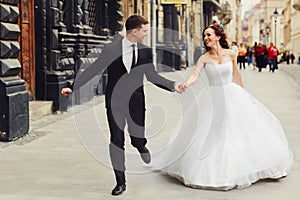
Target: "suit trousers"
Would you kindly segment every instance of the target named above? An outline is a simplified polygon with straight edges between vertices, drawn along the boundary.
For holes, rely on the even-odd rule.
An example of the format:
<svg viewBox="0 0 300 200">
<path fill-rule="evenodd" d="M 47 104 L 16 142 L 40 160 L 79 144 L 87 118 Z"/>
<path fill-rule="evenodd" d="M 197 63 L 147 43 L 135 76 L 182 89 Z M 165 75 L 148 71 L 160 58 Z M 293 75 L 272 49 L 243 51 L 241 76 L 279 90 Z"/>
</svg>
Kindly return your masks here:
<svg viewBox="0 0 300 200">
<path fill-rule="evenodd" d="M 145 135 L 145 108 L 141 109 L 132 109 L 134 108 L 129 109 L 124 107 L 115 107 L 111 108 L 111 107 L 107 108 L 107 117 L 109 125 L 110 133 L 110 143 L 109 148 L 110 156 L 113 168 L 115 173 L 117 184 L 125 184 L 125 151 L 124 144 L 125 143 L 124 130 L 127 121 L 128 130 L 131 140 L 132 145 L 137 148 L 141 146 L 145 146 L 147 142 Z"/>
</svg>

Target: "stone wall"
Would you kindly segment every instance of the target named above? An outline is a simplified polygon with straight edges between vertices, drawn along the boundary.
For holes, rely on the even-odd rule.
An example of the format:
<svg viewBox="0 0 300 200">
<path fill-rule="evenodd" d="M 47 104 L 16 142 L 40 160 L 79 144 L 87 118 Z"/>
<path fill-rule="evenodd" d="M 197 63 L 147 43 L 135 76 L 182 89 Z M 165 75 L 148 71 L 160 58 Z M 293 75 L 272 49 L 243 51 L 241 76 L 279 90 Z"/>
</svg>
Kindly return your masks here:
<svg viewBox="0 0 300 200">
<path fill-rule="evenodd" d="M 100 88 L 103 88 L 103 83 L 98 80 L 102 78 L 100 74 L 93 80 L 74 93 L 76 102 L 70 102 L 71 96 L 63 97 L 60 93 L 61 89 L 72 84 L 77 73 L 83 70 L 95 61 L 104 45 L 108 40 L 107 28 L 106 25 L 108 24 L 103 14 L 107 13 L 107 1 L 83 0 L 55 0 L 49 1 L 43 0 L 35 2 L 35 23 L 36 39 L 36 70 L 37 84 L 39 87 L 36 94 L 38 99 L 53 101 L 52 111 L 55 112 L 59 110 L 63 111 L 67 109 L 70 103 L 74 103 L 78 104 L 90 100 L 96 93 L 103 92 Z M 95 33 L 103 35 L 96 35 Z"/>
<path fill-rule="evenodd" d="M 2 0 L 0 3 L 0 103 L 0 125 L 1 139 L 6 140 L 12 140 L 27 133 L 29 129 L 29 100 L 28 93 L 25 89 L 25 81 L 21 79 L 18 75 L 21 69 L 21 65 L 18 59 L 20 48 L 18 41 L 18 38 L 20 34 L 20 29 L 18 25 L 19 12 L 18 5 L 18 0 Z"/>
</svg>

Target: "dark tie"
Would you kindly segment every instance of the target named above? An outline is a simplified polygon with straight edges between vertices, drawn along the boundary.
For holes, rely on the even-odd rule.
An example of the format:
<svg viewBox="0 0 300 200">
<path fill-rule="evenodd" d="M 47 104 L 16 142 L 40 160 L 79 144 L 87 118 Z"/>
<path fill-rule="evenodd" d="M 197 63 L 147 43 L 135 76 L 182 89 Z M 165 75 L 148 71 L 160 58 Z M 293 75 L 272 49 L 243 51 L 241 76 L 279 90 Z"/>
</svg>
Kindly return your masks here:
<svg viewBox="0 0 300 200">
<path fill-rule="evenodd" d="M 135 54 L 135 44 L 130 45 L 132 46 L 133 50 L 132 52 L 133 52 L 132 56 L 133 54 L 132 59 L 132 63 L 131 67 L 132 69 L 135 65 L 135 59 L 136 61 Z"/>
</svg>

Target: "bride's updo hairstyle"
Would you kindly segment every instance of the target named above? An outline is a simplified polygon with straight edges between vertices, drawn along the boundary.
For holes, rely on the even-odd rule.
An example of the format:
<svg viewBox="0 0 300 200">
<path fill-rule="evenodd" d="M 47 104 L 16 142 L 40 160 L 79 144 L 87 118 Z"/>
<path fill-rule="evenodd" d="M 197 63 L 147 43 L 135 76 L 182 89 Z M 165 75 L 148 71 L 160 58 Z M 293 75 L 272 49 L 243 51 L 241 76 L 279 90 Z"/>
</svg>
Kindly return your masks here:
<svg viewBox="0 0 300 200">
<path fill-rule="evenodd" d="M 221 24 L 212 24 L 214 25 L 210 25 L 206 27 L 203 31 L 202 35 L 203 41 L 205 36 L 204 34 L 205 30 L 209 28 L 213 29 L 215 32 L 216 36 L 220 36 L 220 38 L 219 42 L 222 48 L 227 49 L 229 49 L 229 47 L 228 43 L 226 39 L 227 39 L 226 35 L 223 29 Z M 210 50 L 210 47 L 207 47 L 205 43 L 204 42 L 204 46 L 207 52 L 208 51 Z"/>
</svg>

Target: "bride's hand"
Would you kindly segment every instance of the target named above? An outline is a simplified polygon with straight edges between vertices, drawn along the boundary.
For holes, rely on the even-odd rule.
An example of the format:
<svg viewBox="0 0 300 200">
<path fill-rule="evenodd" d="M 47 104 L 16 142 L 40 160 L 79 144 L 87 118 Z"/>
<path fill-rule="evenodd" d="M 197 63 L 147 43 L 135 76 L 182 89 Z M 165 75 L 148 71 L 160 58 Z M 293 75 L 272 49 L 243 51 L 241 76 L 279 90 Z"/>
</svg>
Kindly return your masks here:
<svg viewBox="0 0 300 200">
<path fill-rule="evenodd" d="M 175 87 L 176 88 L 174 88 L 177 93 L 182 94 L 184 92 L 186 92 L 184 91 L 188 88 L 185 86 L 185 83 L 179 83 L 181 84 L 176 84 Z"/>
<path fill-rule="evenodd" d="M 189 86 L 190 85 L 186 82 L 185 82 L 183 83 L 182 84 L 183 90 L 185 91 Z"/>
</svg>

